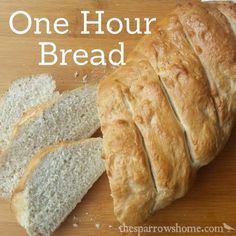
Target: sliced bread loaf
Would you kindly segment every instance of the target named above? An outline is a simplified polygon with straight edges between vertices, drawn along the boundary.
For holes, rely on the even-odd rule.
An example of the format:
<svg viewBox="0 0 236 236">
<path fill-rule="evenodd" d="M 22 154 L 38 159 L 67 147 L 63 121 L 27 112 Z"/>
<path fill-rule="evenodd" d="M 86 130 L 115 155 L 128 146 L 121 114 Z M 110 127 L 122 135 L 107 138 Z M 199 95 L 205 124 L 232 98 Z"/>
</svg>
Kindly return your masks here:
<svg viewBox="0 0 236 236">
<path fill-rule="evenodd" d="M 55 92 L 56 86 L 55 82 L 52 77 L 46 74 L 42 74 L 34 76 L 17 80 L 13 82 L 9 89 L 0 99 L 0 150 L 4 149 L 9 143 L 10 136 L 13 129 L 17 122 L 27 110 L 43 102 L 45 102 L 52 98 L 53 96 L 57 96 L 59 93 Z"/>
<path fill-rule="evenodd" d="M 68 140 L 78 140 L 82 138 L 88 138 L 98 129 L 100 125 L 97 113 L 96 102 L 96 86 L 89 86 L 77 89 L 63 93 L 60 97 L 37 108 L 37 112 L 33 109 L 34 112 L 25 115 L 18 124 L 11 141 L 11 145 L 3 152 L 0 158 L 0 195 L 5 198 L 9 198 L 23 173 L 26 165 L 39 150 L 49 145 Z"/>
<path fill-rule="evenodd" d="M 102 152 L 102 138 L 92 138 L 86 140 L 75 142 L 67 142 L 56 145 L 50 146 L 36 154 L 29 164 L 20 182 L 13 195 L 12 202 L 12 208 L 20 224 L 25 227 L 29 235 L 49 235 L 63 222 L 66 217 L 75 207 L 81 200 L 94 183 L 101 175 L 105 169 L 103 161 L 101 158 Z"/>
</svg>

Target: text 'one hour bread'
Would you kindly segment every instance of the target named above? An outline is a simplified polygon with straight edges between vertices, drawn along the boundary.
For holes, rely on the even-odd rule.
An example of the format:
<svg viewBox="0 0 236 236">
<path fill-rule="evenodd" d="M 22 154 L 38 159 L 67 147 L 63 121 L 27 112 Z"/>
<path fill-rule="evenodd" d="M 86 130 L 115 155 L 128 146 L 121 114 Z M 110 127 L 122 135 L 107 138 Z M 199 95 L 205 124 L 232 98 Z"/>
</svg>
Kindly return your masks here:
<svg viewBox="0 0 236 236">
<path fill-rule="evenodd" d="M 58 96 L 58 92 L 55 92 L 56 86 L 55 82 L 49 75 L 45 74 L 41 74 L 27 78 L 19 79 L 13 82 L 9 89 L 0 99 L 0 151 L 4 149 L 8 145 L 11 134 L 17 122 L 23 115 L 27 110 L 35 106 L 47 101 L 53 97 Z"/>
<path fill-rule="evenodd" d="M 79 141 L 66 142 L 59 144 L 50 146 L 40 151 L 30 162 L 13 195 L 12 202 L 12 208 L 20 224 L 25 227 L 29 235 L 49 235 L 64 221 L 66 217 L 82 199 L 83 197 L 105 170 L 104 163 L 101 158 L 102 154 L 102 138 L 92 138 L 87 140 Z"/>
<path fill-rule="evenodd" d="M 18 124 L 11 141 L 11 145 L 3 152 L 0 158 L 0 195 L 6 198 L 9 198 L 23 173 L 26 165 L 39 150 L 49 145 L 68 140 L 78 140 L 82 138 L 88 138 L 99 128 L 100 124 L 97 113 L 96 102 L 96 85 L 92 86 L 88 86 L 63 93 L 60 97 L 55 99 L 52 101 L 33 109 L 25 115 Z"/>
<path fill-rule="evenodd" d="M 98 108 L 104 140 L 104 148 L 107 174 L 108 174 L 114 205 L 114 211 L 117 218 L 121 223 L 132 224 L 137 224 L 142 222 L 158 209 L 163 208 L 174 200 L 185 195 L 197 169 L 209 163 L 223 147 L 229 137 L 235 121 L 236 103 L 236 5 L 232 4 L 185 4 L 179 7 L 153 29 L 152 34 L 144 36 L 128 57 L 126 65 L 119 68 L 99 84 L 97 100 Z"/>
</svg>

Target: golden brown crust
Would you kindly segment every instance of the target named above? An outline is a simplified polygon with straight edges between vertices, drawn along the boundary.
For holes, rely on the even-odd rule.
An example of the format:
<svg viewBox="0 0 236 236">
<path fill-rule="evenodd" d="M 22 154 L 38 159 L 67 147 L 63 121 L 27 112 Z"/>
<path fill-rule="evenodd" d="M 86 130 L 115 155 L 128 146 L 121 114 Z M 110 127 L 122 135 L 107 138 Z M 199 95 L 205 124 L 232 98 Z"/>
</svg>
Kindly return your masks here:
<svg viewBox="0 0 236 236">
<path fill-rule="evenodd" d="M 218 5 L 221 5 L 219 4 L 205 4 L 204 7 L 207 10 L 208 14 L 212 16 L 220 26 L 221 27 L 223 28 L 226 33 L 227 34 L 233 36 L 233 32 L 229 23 L 227 19 L 223 13 L 218 9 Z M 225 6 L 229 6 L 229 4 L 225 4 Z"/>
<path fill-rule="evenodd" d="M 220 12 L 226 17 L 234 33 L 234 34 L 236 38 L 236 4 L 232 4 L 228 3 L 226 4 L 216 4 L 215 7 L 217 7 Z"/>
<path fill-rule="evenodd" d="M 209 163 L 214 157 L 220 141 L 220 136 L 217 112 L 211 95 L 210 90 L 206 76 L 201 64 L 198 58 L 188 42 L 177 16 L 172 15 L 166 20 L 164 25 L 159 25 L 156 35 L 156 39 L 153 44 L 157 52 L 157 68 L 159 76 L 163 84 L 180 121 L 184 128 L 187 136 L 192 157 L 196 164 L 200 166 Z"/>
<path fill-rule="evenodd" d="M 144 60 L 130 62 L 127 66 L 123 68 L 123 74 L 120 74 L 120 82 L 124 83 L 126 86 L 124 93 L 132 108 L 133 119 L 144 139 L 144 141 L 153 169 L 153 174 L 156 179 L 156 185 L 160 190 L 164 189 L 166 196 L 168 195 L 177 197 L 183 195 L 188 187 L 190 168 L 188 153 L 186 149 L 184 133 L 171 107 L 159 81 L 158 77 L 149 62 Z M 174 169 L 182 169 L 182 171 L 176 173 Z M 183 178 L 177 175 L 186 173 Z M 173 151 L 172 146 L 179 147 L 174 150 Z M 179 190 L 175 189 L 178 184 Z M 136 77 L 132 76 L 133 73 Z M 177 168 L 173 168 L 174 165 Z"/>
<path fill-rule="evenodd" d="M 232 31 L 228 32 L 222 26 L 222 19 L 217 21 L 213 14 L 209 14 L 209 8 L 205 8 L 203 4 L 186 4 L 180 7 L 175 11 L 178 16 L 186 34 L 202 64 L 205 70 L 211 86 L 211 94 L 214 98 L 219 117 L 220 122 L 223 133 L 221 143 L 224 143 L 228 138 L 234 122 L 236 106 L 236 65 L 235 61 L 236 55 L 236 42 L 233 36 Z"/>
<path fill-rule="evenodd" d="M 128 224 L 133 224 L 140 223 L 152 214 L 154 203 L 155 205 L 155 190 L 154 186 L 146 158 L 146 155 L 142 145 L 142 139 L 132 118 L 127 108 L 123 99 L 122 89 L 122 85 L 115 81 L 115 77 L 113 77 L 114 81 L 102 81 L 99 87 L 98 92 L 100 95 L 99 103 L 101 120 L 102 120 L 101 127 L 103 134 L 106 165 L 107 174 L 109 179 L 114 205 L 114 212 L 119 221 Z"/>
<path fill-rule="evenodd" d="M 132 214 L 134 206 L 138 209 L 142 208 L 141 214 L 147 208 L 142 207 L 146 200 L 138 199 L 143 201 L 137 201 L 137 194 L 135 190 L 129 191 L 125 188 L 137 177 L 133 174 L 129 174 L 129 171 L 135 172 L 142 179 L 139 172 L 141 165 L 135 166 L 127 160 L 131 157 L 131 152 L 136 154 L 132 157 L 140 161 L 145 160 L 146 154 L 150 162 L 156 188 L 157 188 L 155 204 L 150 212 L 163 207 L 175 199 L 183 196 L 187 191 L 192 174 L 192 172 L 186 148 L 184 134 L 163 92 L 152 67 L 147 61 L 141 61 L 137 63 L 131 62 L 114 73 L 109 79 L 102 82 L 99 87 L 98 96 L 99 109 L 102 123 L 101 123 L 104 140 L 104 147 L 107 173 L 108 173 L 114 204 L 115 213 L 118 219 L 122 223 L 127 223 L 136 224 L 145 220 L 148 214 L 140 215 L 139 209 Z M 133 142 L 138 136 L 142 136 L 143 142 Z M 144 149 L 144 153 L 140 154 L 139 149 Z M 130 208 L 130 211 L 125 211 L 124 208 Z M 126 167 L 121 167 L 120 161 L 124 165 Z"/>
<path fill-rule="evenodd" d="M 113 197 L 115 213 L 120 222 L 136 224 L 146 219 L 150 212 L 165 206 L 175 199 L 184 195 L 195 173 L 195 166 L 199 167 L 210 162 L 222 147 L 229 136 L 235 119 L 236 99 L 236 55 L 235 38 L 225 17 L 214 5 L 210 6 L 202 4 L 185 4 L 177 9 L 169 17 L 158 24 L 158 28 L 153 34 L 144 37 L 130 54 L 127 60 L 127 65 L 120 68 L 100 83 L 97 100 L 99 113 L 102 127 L 106 167 Z M 150 197 L 142 196 L 142 201 L 137 201 L 137 192 L 140 188 L 145 189 L 145 181 L 133 184 L 134 180 L 141 178 L 143 172 L 140 168 L 148 173 L 147 166 L 151 170 L 156 189 L 155 195 L 156 201 L 153 210 L 151 210 L 152 204 L 148 204 Z M 188 149 L 192 152 L 193 166 L 192 168 L 188 158 Z M 146 188 L 148 193 L 153 192 L 149 177 Z M 149 160 L 151 166 L 144 165 L 145 157 Z M 143 165 L 135 165 L 130 160 L 135 160 Z M 181 121 L 181 126 L 177 121 L 177 117 Z M 184 136 L 185 131 L 187 135 L 187 140 Z M 171 109 L 175 109 L 176 115 Z M 142 210 L 146 213 L 141 214 Z"/>
<path fill-rule="evenodd" d="M 153 31 L 151 35 L 147 35 L 141 38 L 139 42 L 134 49 L 129 55 L 127 59 L 127 62 L 131 61 L 138 60 L 146 59 L 156 71 L 157 67 L 157 54 L 155 49 L 153 45 L 156 39 L 156 36 L 154 32 Z"/>
</svg>

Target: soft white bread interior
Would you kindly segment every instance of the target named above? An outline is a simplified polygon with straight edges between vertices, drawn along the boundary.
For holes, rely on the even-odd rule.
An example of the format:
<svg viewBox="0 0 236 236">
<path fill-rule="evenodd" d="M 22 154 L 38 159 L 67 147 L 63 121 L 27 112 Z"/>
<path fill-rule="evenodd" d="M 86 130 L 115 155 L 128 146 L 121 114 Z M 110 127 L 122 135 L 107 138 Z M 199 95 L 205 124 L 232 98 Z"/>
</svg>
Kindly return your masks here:
<svg viewBox="0 0 236 236">
<path fill-rule="evenodd" d="M 105 171 L 104 163 L 102 159 L 102 138 L 93 138 L 81 141 L 67 142 L 56 145 L 50 146 L 40 151 L 30 162 L 12 198 L 12 208 L 20 224 L 25 227 L 29 235 L 49 235 L 63 222 L 66 217 L 75 207 L 81 200 L 94 183 L 101 175 Z"/>
<path fill-rule="evenodd" d="M 78 140 L 82 138 L 88 138 L 99 128 L 100 124 L 97 113 L 96 102 L 96 85 L 88 86 L 63 93 L 59 98 L 33 109 L 30 113 L 25 115 L 18 124 L 11 141 L 11 145 L 3 152 L 0 158 L 0 193 L 2 197 L 9 198 L 23 173 L 26 165 L 39 150 L 49 145 L 68 140 Z"/>
<path fill-rule="evenodd" d="M 0 101 L 0 150 L 4 149 L 5 146 L 9 144 L 9 140 L 13 129 L 17 122 L 27 110 L 43 102 L 47 101 L 53 97 L 58 95 L 58 92 L 55 92 L 56 86 L 55 82 L 52 77 L 46 74 L 41 74 L 35 76 L 19 79 L 13 82 L 9 89 L 6 93 L 1 96 Z"/>
</svg>

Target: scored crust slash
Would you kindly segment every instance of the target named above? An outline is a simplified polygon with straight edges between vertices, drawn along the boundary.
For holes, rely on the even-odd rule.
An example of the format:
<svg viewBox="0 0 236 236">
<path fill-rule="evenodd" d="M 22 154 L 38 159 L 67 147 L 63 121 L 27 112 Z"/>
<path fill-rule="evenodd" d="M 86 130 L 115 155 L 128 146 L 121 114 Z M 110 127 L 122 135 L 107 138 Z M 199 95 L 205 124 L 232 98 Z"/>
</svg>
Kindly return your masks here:
<svg viewBox="0 0 236 236">
<path fill-rule="evenodd" d="M 127 224 L 137 224 L 141 223 L 157 210 L 164 207 L 173 201 L 185 195 L 193 179 L 196 170 L 212 161 L 224 146 L 229 137 L 235 121 L 236 99 L 236 4 L 193 4 L 189 3 L 180 6 L 154 28 L 151 35 L 144 36 L 128 57 L 126 65 L 119 68 L 106 78 L 100 82 L 97 99 L 98 108 L 104 140 L 104 147 L 106 166 L 112 194 L 115 214 L 119 222 Z"/>
<path fill-rule="evenodd" d="M 80 88 L 60 93 L 56 91 L 55 81 L 49 75 L 40 75 L 15 81 L 1 98 L 0 105 L 4 114 L 0 113 L 0 195 L 10 201 L 17 219 L 30 235 L 50 235 L 65 219 L 105 170 L 109 180 L 115 215 L 122 225 L 136 225 L 142 223 L 158 210 L 167 206 L 175 200 L 184 196 L 194 181 L 198 169 L 210 163 L 224 147 L 230 135 L 235 122 L 236 108 L 236 4 L 191 4 L 179 5 L 167 18 L 155 25 L 150 35 L 145 35 L 131 52 L 124 64 L 106 75 L 96 83 L 85 83 Z M 102 220 L 95 224 L 96 230 L 105 226 Z M 76 73 L 75 77 L 81 76 L 87 82 L 87 75 Z M 63 52 L 63 63 L 66 63 L 67 52 Z M 77 228 L 82 220 L 72 223 Z M 103 138 L 93 138 L 101 135 L 99 126 L 103 134 Z M 98 202 L 99 196 L 95 195 L 95 206 Z M 104 191 L 100 200 L 104 204 Z"/>
</svg>

